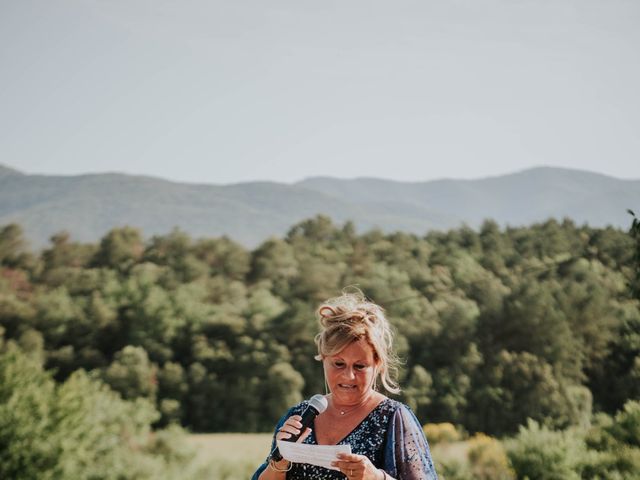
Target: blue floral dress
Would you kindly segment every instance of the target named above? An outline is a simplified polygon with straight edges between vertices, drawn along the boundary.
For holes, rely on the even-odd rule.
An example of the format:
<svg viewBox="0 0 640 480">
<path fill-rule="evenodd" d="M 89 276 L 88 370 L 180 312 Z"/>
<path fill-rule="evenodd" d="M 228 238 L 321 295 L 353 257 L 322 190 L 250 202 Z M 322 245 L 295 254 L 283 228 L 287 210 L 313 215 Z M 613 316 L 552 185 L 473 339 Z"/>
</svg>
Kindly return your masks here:
<svg viewBox="0 0 640 480">
<path fill-rule="evenodd" d="M 337 444 L 351 444 L 352 453 L 367 456 L 373 465 L 384 470 L 392 477 L 398 480 L 438 480 L 426 438 L 419 422 L 408 406 L 388 398 L 380 403 L 366 418 Z M 321 480 L 346 479 L 345 475 L 338 471 L 312 465 L 294 463 L 286 476 L 286 480 Z M 305 401 L 290 409 L 280 420 L 275 428 L 271 451 L 275 448 L 275 435 L 290 415 L 301 415 L 309 403 Z M 253 475 L 252 480 L 256 480 L 267 466 L 268 458 Z M 303 443 L 318 444 L 313 429 L 311 433 Z"/>
</svg>

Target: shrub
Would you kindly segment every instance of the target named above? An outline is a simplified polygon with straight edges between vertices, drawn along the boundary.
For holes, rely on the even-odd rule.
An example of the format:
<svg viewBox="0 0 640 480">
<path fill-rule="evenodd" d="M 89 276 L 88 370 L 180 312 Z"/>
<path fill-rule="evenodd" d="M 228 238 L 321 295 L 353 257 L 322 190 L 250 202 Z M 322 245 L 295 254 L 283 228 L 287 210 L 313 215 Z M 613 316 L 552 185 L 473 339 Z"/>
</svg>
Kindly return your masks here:
<svg viewBox="0 0 640 480">
<path fill-rule="evenodd" d="M 624 408 L 613 417 L 601 413 L 595 416 L 592 427 L 587 433 L 585 441 L 590 450 L 584 461 L 582 468 L 584 478 L 606 480 L 614 480 L 634 478 L 640 478 L 640 449 L 637 445 L 640 441 L 640 402 L 630 401 L 625 404 Z"/>
<path fill-rule="evenodd" d="M 587 453 L 585 443 L 582 435 L 570 430 L 562 431 L 552 431 L 529 418 L 527 426 L 520 427 L 520 431 L 514 439 L 507 443 L 507 453 L 518 478 L 527 478 L 531 480 L 580 480 L 580 468 Z"/>
<path fill-rule="evenodd" d="M 610 427 L 610 432 L 614 438 L 621 442 L 634 447 L 640 447 L 640 401 L 627 401 L 622 410 L 616 414 L 614 424 Z"/>
<path fill-rule="evenodd" d="M 511 480 L 515 479 L 515 473 L 511 467 L 503 445 L 496 439 L 481 433 L 477 433 L 469 441 L 468 457 L 471 465 L 472 478 L 479 480 Z"/>
<path fill-rule="evenodd" d="M 430 423 L 423 426 L 423 429 L 430 444 L 435 444 L 443 442 L 453 442 L 461 440 L 462 436 L 453 424 L 449 423 L 438 423 L 436 424 Z"/>
<path fill-rule="evenodd" d="M 473 478 L 467 462 L 458 460 L 453 458 L 446 459 L 435 459 L 439 480 L 472 480 Z"/>
<path fill-rule="evenodd" d="M 603 451 L 589 450 L 580 469 L 582 473 L 582 478 L 586 479 L 601 480 L 631 480 L 640 478 L 640 450 L 631 448 L 623 445 L 615 450 L 607 451 Z"/>
</svg>

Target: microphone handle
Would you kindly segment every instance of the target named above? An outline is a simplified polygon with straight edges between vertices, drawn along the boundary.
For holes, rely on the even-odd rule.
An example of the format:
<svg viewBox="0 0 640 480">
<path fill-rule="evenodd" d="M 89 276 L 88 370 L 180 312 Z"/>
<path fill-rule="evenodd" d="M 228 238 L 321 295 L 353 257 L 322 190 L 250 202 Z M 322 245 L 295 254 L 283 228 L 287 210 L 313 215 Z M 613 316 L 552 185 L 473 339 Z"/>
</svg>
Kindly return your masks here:
<svg viewBox="0 0 640 480">
<path fill-rule="evenodd" d="M 283 441 L 292 442 L 296 442 L 305 431 L 309 427 L 312 425 L 315 418 L 319 413 L 313 406 L 308 406 L 303 413 L 301 421 L 302 425 L 301 429 L 299 434 L 293 435 L 286 439 L 283 439 Z M 275 461 L 279 461 L 283 458 L 279 451 L 277 444 L 270 456 L 271 459 Z"/>
</svg>

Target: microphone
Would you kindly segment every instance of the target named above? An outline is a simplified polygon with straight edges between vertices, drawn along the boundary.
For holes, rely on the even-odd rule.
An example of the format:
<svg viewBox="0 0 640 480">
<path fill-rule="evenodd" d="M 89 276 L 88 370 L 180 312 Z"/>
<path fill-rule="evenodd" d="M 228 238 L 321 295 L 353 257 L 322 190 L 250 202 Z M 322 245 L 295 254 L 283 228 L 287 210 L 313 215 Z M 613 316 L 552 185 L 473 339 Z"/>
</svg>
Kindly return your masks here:
<svg viewBox="0 0 640 480">
<path fill-rule="evenodd" d="M 323 395 L 317 394 L 310 399 L 307 407 L 302 414 L 302 418 L 301 420 L 302 426 L 299 434 L 290 436 L 289 438 L 282 440 L 289 442 L 296 442 L 309 426 L 313 425 L 315 417 L 326 410 L 328 403 L 326 399 Z M 272 460 L 279 461 L 283 458 L 276 444 L 276 446 L 270 456 Z"/>
</svg>

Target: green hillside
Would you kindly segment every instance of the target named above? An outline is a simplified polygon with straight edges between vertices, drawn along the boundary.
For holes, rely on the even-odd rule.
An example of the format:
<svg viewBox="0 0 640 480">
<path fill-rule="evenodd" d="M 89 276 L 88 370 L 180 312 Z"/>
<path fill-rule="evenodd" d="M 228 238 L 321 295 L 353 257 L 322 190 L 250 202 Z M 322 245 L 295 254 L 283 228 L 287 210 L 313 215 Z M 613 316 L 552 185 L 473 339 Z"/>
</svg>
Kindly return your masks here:
<svg viewBox="0 0 640 480">
<path fill-rule="evenodd" d="M 378 228 L 385 232 L 403 231 L 420 235 L 432 230 L 445 230 L 466 224 L 477 229 L 486 218 L 492 218 L 501 226 L 519 226 L 554 218 L 560 221 L 565 218 L 595 227 L 613 226 L 624 227 L 626 223 L 626 208 L 640 203 L 640 181 L 626 181 L 587 172 L 554 168 L 539 168 L 505 176 L 475 180 L 446 180 L 417 183 L 405 183 L 374 179 L 343 180 L 332 178 L 315 178 L 292 184 L 258 182 L 227 185 L 182 184 L 154 178 L 115 174 L 64 176 L 27 175 L 4 167 L 0 171 L 0 225 L 15 222 L 22 225 L 34 249 L 45 246 L 52 235 L 64 230 L 80 241 L 96 242 L 112 228 L 131 225 L 141 229 L 147 236 L 167 234 L 176 226 L 195 237 L 227 236 L 251 249 L 272 236 L 283 236 L 291 225 L 318 214 L 324 214 L 339 223 L 351 220 L 359 233 Z"/>
</svg>

